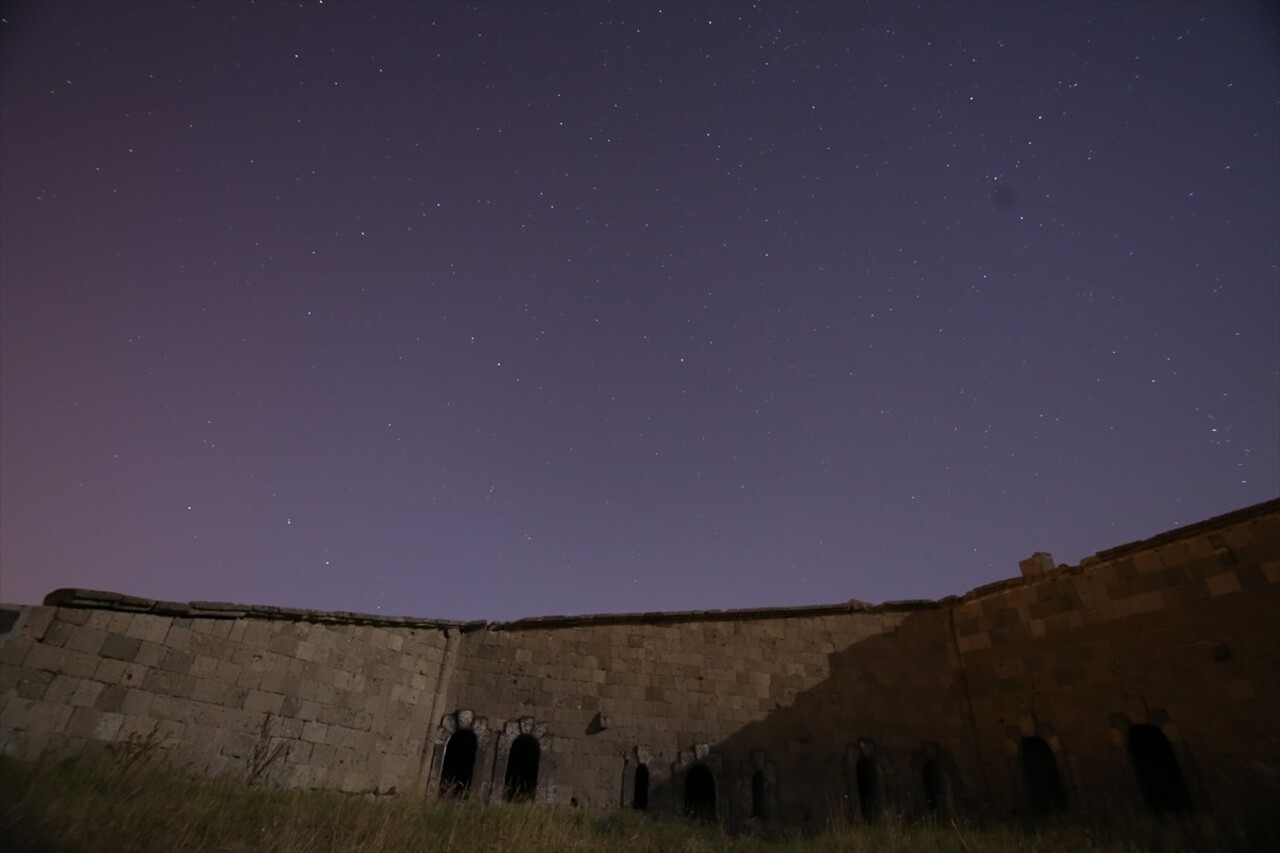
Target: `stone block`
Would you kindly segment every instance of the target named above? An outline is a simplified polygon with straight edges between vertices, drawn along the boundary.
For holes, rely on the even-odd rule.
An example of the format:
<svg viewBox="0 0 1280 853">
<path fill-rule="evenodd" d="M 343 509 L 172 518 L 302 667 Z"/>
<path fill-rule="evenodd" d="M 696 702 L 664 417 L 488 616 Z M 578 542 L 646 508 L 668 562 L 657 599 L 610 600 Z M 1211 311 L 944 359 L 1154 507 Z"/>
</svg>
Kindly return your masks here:
<svg viewBox="0 0 1280 853">
<path fill-rule="evenodd" d="M 44 700 L 48 702 L 59 702 L 68 701 L 79 680 L 57 675 L 47 671 L 34 671 L 19 667 L 5 666 L 6 688 L 3 692 L 5 699 L 10 693 L 24 699 L 33 700 Z"/>
<path fill-rule="evenodd" d="M 234 760 L 246 760 L 252 755 L 257 740 L 252 733 L 229 731 L 222 734 L 219 752 L 223 755 Z"/>
<path fill-rule="evenodd" d="M 163 639 L 163 643 L 168 649 L 183 652 L 191 650 L 194 644 L 196 635 L 191 629 L 173 623 Z"/>
<path fill-rule="evenodd" d="M 155 616 L 147 614 L 136 614 L 130 621 L 124 635 L 158 645 L 163 644 L 172 624 L 172 617 L 164 616 Z"/>
<path fill-rule="evenodd" d="M 76 629 L 66 641 L 65 647 L 88 655 L 97 656 L 107 636 L 107 632 L 87 626 Z"/>
<path fill-rule="evenodd" d="M 160 670 L 152 670 L 147 675 L 143 683 L 142 688 L 157 694 L 173 697 L 186 697 L 191 695 L 196 681 L 192 676 Z"/>
<path fill-rule="evenodd" d="M 70 705 L 28 700 L 15 697 L 7 700 L 0 708 L 0 733 L 21 732 L 43 749 L 41 742 L 63 731 L 74 709 Z"/>
<path fill-rule="evenodd" d="M 281 634 L 277 634 L 269 640 L 268 647 L 271 651 L 284 657 L 291 658 L 296 656 L 299 642 L 296 638 Z"/>
<path fill-rule="evenodd" d="M 1162 590 L 1157 589 L 1124 599 L 1120 604 L 1123 610 L 1129 615 L 1136 615 L 1156 611 L 1166 607 L 1165 595 Z"/>
<path fill-rule="evenodd" d="M 283 706 L 284 696 L 280 694 L 266 692 L 258 690 L 250 690 L 244 700 L 243 707 L 245 711 L 256 714 L 261 714 L 265 713 L 278 714 Z"/>
<path fill-rule="evenodd" d="M 197 621 L 197 626 L 206 626 L 208 635 L 213 638 L 221 640 L 228 640 L 229 636 L 234 624 L 231 620 L 223 619 L 206 619 Z"/>
<path fill-rule="evenodd" d="M 99 720 L 99 713 L 87 707 L 74 707 L 63 733 L 69 736 L 83 738 L 87 740 L 93 739 L 93 735 Z"/>
<path fill-rule="evenodd" d="M 105 684 L 94 705 L 95 710 L 109 712 L 122 712 L 124 699 L 128 694 L 128 689 L 118 684 Z"/>
<path fill-rule="evenodd" d="M 297 644 L 296 656 L 303 661 L 322 663 L 326 663 L 329 658 L 330 650 L 319 644 L 307 641 L 302 641 Z"/>
<path fill-rule="evenodd" d="M 158 669 L 169 672 L 180 674 L 189 674 L 191 670 L 195 660 L 191 654 L 171 648 L 166 651 Z"/>
<path fill-rule="evenodd" d="M 990 633 L 985 631 L 980 633 L 965 637 L 958 638 L 957 645 L 962 654 L 983 650 L 991 647 L 991 637 Z"/>
<path fill-rule="evenodd" d="M 63 648 L 76 630 L 77 626 L 71 623 L 60 621 L 54 621 L 45 632 L 42 641 L 46 645 L 57 648 Z"/>
<path fill-rule="evenodd" d="M 109 684 L 119 684 L 123 680 L 128 664 L 121 660 L 106 658 L 101 658 L 98 663 L 93 676 L 94 680 Z"/>
<path fill-rule="evenodd" d="M 21 625 L 21 636 L 25 639 L 31 641 L 40 641 L 49 627 L 54 622 L 55 609 L 50 607 L 37 607 L 27 611 Z M 6 638 L 5 642 L 11 642 L 13 638 Z M 5 644 L 0 641 L 0 648 Z"/>
<path fill-rule="evenodd" d="M 119 710 L 127 715 L 142 718 L 149 718 L 153 701 L 157 697 L 146 691 L 138 689 L 127 689 Z"/>
<path fill-rule="evenodd" d="M 34 644 L 32 640 L 22 635 L 10 635 L 0 639 L 0 664 L 7 664 L 20 667 Z"/>
<path fill-rule="evenodd" d="M 92 611 L 73 608 L 57 608 L 55 615 L 55 620 L 69 623 L 78 626 L 82 626 L 87 624 Z"/>
<path fill-rule="evenodd" d="M 105 685 L 100 682 L 89 680 L 80 680 L 69 700 L 70 704 L 77 707 L 92 708 L 96 705 L 99 696 Z"/>
<path fill-rule="evenodd" d="M 230 685 L 208 679 L 195 679 L 190 696 L 195 701 L 216 705 L 240 707 L 243 702 L 244 691 Z"/>
<path fill-rule="evenodd" d="M 104 639 L 99 653 L 104 657 L 126 662 L 133 662 L 142 642 L 140 639 L 110 632 Z"/>
<path fill-rule="evenodd" d="M 288 754 L 284 759 L 287 763 L 294 764 L 307 764 L 311 761 L 314 745 L 291 736 Z"/>
<path fill-rule="evenodd" d="M 133 662 L 151 668 L 159 667 L 167 652 L 166 647 L 156 642 L 141 640 L 139 647 L 134 655 Z"/>
<path fill-rule="evenodd" d="M 263 675 L 261 671 L 253 669 L 247 666 L 243 666 L 240 670 L 235 685 L 244 689 L 260 689 Z"/>
<path fill-rule="evenodd" d="M 1241 591 L 1239 579 L 1235 572 L 1226 572 L 1209 576 L 1203 579 L 1211 596 L 1215 597 Z"/>
<path fill-rule="evenodd" d="M 115 742 L 125 718 L 123 714 L 111 712 L 98 712 L 90 737 L 94 740 L 109 743 Z"/>
<path fill-rule="evenodd" d="M 215 672 L 212 677 L 217 681 L 228 685 L 235 684 L 239 681 L 242 673 L 242 667 L 228 660 L 223 659 L 217 662 Z"/>
<path fill-rule="evenodd" d="M 41 670 L 54 673 L 62 672 L 67 653 L 61 648 L 52 646 L 43 643 L 39 643 L 32 646 L 22 664 L 26 668 L 32 670 Z"/>
<path fill-rule="evenodd" d="M 213 679 L 216 677 L 220 660 L 214 657 L 201 655 L 195 658 L 192 663 L 189 670 L 189 674 L 199 679 Z"/>
<path fill-rule="evenodd" d="M 368 771 L 360 769 L 358 770 L 350 770 L 342 775 L 339 789 L 345 793 L 371 793 L 375 788 L 374 778 Z"/>
</svg>

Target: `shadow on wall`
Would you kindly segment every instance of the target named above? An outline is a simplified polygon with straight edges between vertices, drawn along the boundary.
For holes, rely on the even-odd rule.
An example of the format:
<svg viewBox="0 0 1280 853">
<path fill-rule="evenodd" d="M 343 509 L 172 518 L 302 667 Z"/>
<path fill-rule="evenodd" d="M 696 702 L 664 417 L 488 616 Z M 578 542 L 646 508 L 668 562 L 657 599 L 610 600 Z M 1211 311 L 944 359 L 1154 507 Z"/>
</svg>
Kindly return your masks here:
<svg viewBox="0 0 1280 853">
<path fill-rule="evenodd" d="M 849 821 L 875 821 L 887 813 L 948 815 L 964 810 L 965 782 L 982 787 L 979 780 L 961 780 L 957 767 L 978 765 L 970 750 L 963 685 L 947 631 L 946 609 L 930 606 L 914 611 L 865 615 L 875 622 L 877 633 L 829 655 L 830 678 L 784 702 L 778 700 L 764 719 L 747 725 L 718 744 L 688 744 L 667 780 L 651 788 L 645 802 L 663 810 L 722 823 L 736 829 L 782 824 L 820 829 L 832 818 Z M 783 683 L 770 685 L 769 695 L 787 700 L 786 676 L 777 676 Z"/>
<path fill-rule="evenodd" d="M 1045 817 L 1078 807 L 1075 773 L 1084 773 L 1093 792 L 1091 808 L 1180 814 L 1196 808 L 1188 781 L 1196 771 L 1187 755 L 1176 753 L 1159 727 L 1139 722 L 1123 727 L 1124 748 L 1116 755 L 1106 716 L 1098 716 L 1095 739 L 1087 725 L 1073 727 L 1077 753 L 1089 759 L 1079 770 L 1060 754 L 1056 739 L 1029 734 L 1010 743 L 980 742 L 960 658 L 950 635 L 949 612 L 945 606 L 871 617 L 884 619 L 884 630 L 829 655 L 830 677 L 717 743 L 690 744 L 665 780 L 650 787 L 641 801 L 649 807 L 722 823 L 733 829 L 765 828 L 776 823 L 819 830 L 829 822 L 876 822 L 892 815 L 913 818 L 971 815 Z M 1103 686 L 1088 696 L 1075 697 L 1072 713 L 1124 701 Z M 786 697 L 776 684 L 769 695 Z M 1069 646 L 1071 634 L 1058 640 Z"/>
</svg>

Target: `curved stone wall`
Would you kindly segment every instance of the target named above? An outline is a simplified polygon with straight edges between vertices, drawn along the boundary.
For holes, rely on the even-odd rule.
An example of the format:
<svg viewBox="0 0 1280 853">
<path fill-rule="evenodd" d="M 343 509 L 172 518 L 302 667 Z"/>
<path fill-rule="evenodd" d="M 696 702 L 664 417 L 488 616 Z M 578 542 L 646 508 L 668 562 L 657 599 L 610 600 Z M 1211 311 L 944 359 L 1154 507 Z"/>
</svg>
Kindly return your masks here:
<svg viewBox="0 0 1280 853">
<path fill-rule="evenodd" d="M 883 814 L 1001 814 L 1069 810 L 1195 809 L 1265 822 L 1280 771 L 1280 501 L 1274 501 L 1058 567 L 1043 553 L 1022 563 L 1023 576 L 936 602 L 860 603 L 772 610 L 553 617 L 501 624 L 461 623 L 207 603 L 173 603 L 81 590 L 55 591 L 42 606 L 0 608 L 0 752 L 26 758 L 98 748 L 151 749 L 193 773 L 252 777 L 273 784 L 381 794 L 438 796 L 449 737 L 466 728 L 476 745 L 464 796 L 501 800 L 510 785 L 539 802 L 600 811 L 641 806 L 650 811 L 710 816 L 737 827 L 821 825 L 830 819 L 872 820 Z"/>
</svg>

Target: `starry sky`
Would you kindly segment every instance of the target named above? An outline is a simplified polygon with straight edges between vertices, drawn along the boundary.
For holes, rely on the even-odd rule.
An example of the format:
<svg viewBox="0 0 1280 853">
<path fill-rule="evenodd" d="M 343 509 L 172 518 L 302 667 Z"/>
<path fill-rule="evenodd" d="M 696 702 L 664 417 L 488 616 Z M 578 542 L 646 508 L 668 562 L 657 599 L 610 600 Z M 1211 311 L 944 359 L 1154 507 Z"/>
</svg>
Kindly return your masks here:
<svg viewBox="0 0 1280 853">
<path fill-rule="evenodd" d="M 1280 14 L 1265 3 L 329 3 L 10 3 L 0 28 L 0 599 L 34 603 L 55 586 L 81 586 L 174 600 L 220 600 L 454 619 L 937 598 L 1018 574 L 1017 561 L 1041 549 L 1063 562 L 1280 495 Z"/>
</svg>

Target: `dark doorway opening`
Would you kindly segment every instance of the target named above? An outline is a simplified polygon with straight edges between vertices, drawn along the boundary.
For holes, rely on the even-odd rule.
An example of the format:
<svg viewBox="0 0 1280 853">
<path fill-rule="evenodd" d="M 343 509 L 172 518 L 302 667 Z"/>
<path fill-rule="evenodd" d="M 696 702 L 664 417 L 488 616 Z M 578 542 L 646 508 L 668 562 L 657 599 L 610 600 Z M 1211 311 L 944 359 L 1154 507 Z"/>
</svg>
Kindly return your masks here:
<svg viewBox="0 0 1280 853">
<path fill-rule="evenodd" d="M 921 769 L 925 808 L 928 814 L 937 814 L 944 810 L 944 795 L 942 774 L 938 761 L 934 759 L 927 759 Z"/>
<path fill-rule="evenodd" d="M 1031 812 L 1037 815 L 1046 815 L 1066 809 L 1067 803 L 1065 791 L 1051 747 L 1044 739 L 1037 736 L 1029 736 L 1022 739 L 1020 746 L 1020 756 L 1024 780 Z"/>
<path fill-rule="evenodd" d="M 752 797 L 751 818 L 761 820 L 768 820 L 767 789 L 764 773 L 760 770 L 756 770 L 752 777 L 751 793 Z"/>
<path fill-rule="evenodd" d="M 472 781 L 478 745 L 474 732 L 467 730 L 453 732 L 446 744 L 440 778 L 440 794 L 445 797 L 463 797 L 469 791 Z"/>
<path fill-rule="evenodd" d="M 858 759 L 855 770 L 858 800 L 862 816 L 865 820 L 872 821 L 878 817 L 881 809 L 880 774 L 876 760 L 870 756 L 864 756 Z"/>
<path fill-rule="evenodd" d="M 1194 807 L 1171 744 L 1159 727 L 1149 724 L 1141 724 L 1130 727 L 1128 738 L 1128 753 L 1148 809 L 1157 813 L 1189 812 Z"/>
<path fill-rule="evenodd" d="M 710 770 L 703 764 L 696 764 L 690 767 L 686 775 L 684 795 L 685 814 L 691 819 L 712 822 L 716 819 L 716 790 L 714 778 Z"/>
<path fill-rule="evenodd" d="M 521 735 L 515 739 L 510 748 L 504 782 L 504 793 L 506 800 L 514 802 L 533 800 L 537 786 L 540 752 L 540 747 L 537 739 L 530 735 Z"/>
<path fill-rule="evenodd" d="M 633 789 L 632 808 L 638 810 L 647 810 L 649 795 L 649 772 L 646 765 L 640 764 L 635 769 Z"/>
</svg>

